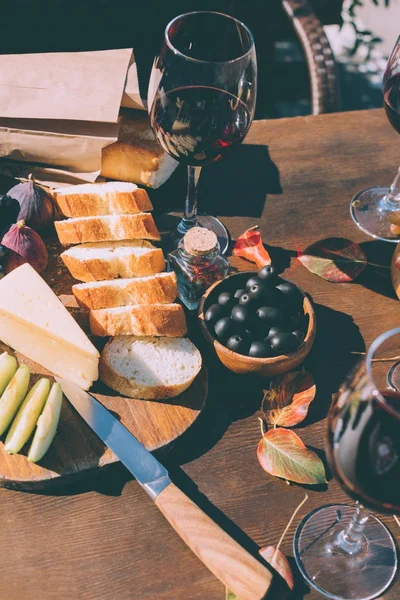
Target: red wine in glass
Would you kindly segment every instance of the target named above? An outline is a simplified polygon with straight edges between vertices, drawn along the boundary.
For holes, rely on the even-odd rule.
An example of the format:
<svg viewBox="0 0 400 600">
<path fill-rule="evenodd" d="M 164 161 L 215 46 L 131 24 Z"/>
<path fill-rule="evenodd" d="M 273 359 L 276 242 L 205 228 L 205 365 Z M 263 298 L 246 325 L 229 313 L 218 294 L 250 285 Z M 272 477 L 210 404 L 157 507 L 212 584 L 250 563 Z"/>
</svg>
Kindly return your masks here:
<svg viewBox="0 0 400 600">
<path fill-rule="evenodd" d="M 186 165 L 201 166 L 220 160 L 232 145 L 240 143 L 245 136 L 251 123 L 251 117 L 248 109 L 242 101 L 231 93 L 209 86 L 187 86 L 174 89 L 164 94 L 157 93 L 150 116 L 152 126 L 158 140 L 162 147 L 173 156 Z"/>
<path fill-rule="evenodd" d="M 379 391 L 380 400 L 374 398 L 357 402 L 357 400 L 338 408 L 333 405 L 329 428 L 330 463 L 337 478 L 350 496 L 369 508 L 391 514 L 400 512 L 400 393 L 389 389 Z"/>
<path fill-rule="evenodd" d="M 384 107 L 388 118 L 393 128 L 400 134 L 400 73 L 399 73 L 391 77 L 385 82 L 383 87 L 384 101 Z"/>
</svg>

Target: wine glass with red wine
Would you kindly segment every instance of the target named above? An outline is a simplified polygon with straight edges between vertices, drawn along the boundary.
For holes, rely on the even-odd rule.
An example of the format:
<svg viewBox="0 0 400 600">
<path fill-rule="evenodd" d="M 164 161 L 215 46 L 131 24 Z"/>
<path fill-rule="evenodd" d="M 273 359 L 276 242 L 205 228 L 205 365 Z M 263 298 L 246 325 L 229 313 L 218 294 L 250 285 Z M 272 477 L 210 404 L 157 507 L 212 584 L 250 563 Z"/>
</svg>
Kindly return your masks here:
<svg viewBox="0 0 400 600">
<path fill-rule="evenodd" d="M 400 242 L 400 168 L 390 188 L 386 187 L 376 187 L 368 188 L 358 193 L 353 199 L 350 206 L 351 214 L 356 224 L 366 233 L 377 239 L 396 243 Z M 383 93 L 384 105 L 388 119 L 395 130 L 400 134 L 400 37 L 399 37 L 389 58 L 383 79 Z M 399 212 L 399 217 L 393 217 L 394 212 Z"/>
<path fill-rule="evenodd" d="M 334 475 L 348 495 L 359 503 L 357 507 L 340 504 L 332 504 L 316 509 L 304 518 L 296 532 L 294 542 L 294 552 L 297 563 L 306 581 L 323 595 L 334 600 L 369 600 L 381 595 L 392 582 L 397 570 L 397 556 L 395 543 L 388 529 L 378 518 L 370 514 L 366 508 L 390 514 L 400 514 L 400 360 L 400 327 L 384 333 L 373 342 L 368 352 L 339 391 L 337 398 L 332 403 L 328 417 L 328 436 L 327 443 L 328 457 Z"/>
<path fill-rule="evenodd" d="M 184 214 L 178 225 L 170 226 L 175 220 L 166 218 L 157 221 L 165 244 L 170 248 L 176 247 L 179 240 L 192 226 L 199 225 L 215 231 L 223 253 L 227 250 L 229 239 L 228 232 L 220 220 L 211 215 L 197 215 L 196 189 L 201 167 L 217 162 L 227 155 L 230 149 L 243 141 L 253 120 L 256 100 L 257 75 L 256 56 L 253 36 L 245 25 L 231 16 L 215 12 L 200 11 L 179 15 L 167 25 L 160 53 L 155 59 L 149 83 L 148 103 L 151 125 L 158 141 L 165 151 L 188 168 L 188 187 Z"/>
</svg>

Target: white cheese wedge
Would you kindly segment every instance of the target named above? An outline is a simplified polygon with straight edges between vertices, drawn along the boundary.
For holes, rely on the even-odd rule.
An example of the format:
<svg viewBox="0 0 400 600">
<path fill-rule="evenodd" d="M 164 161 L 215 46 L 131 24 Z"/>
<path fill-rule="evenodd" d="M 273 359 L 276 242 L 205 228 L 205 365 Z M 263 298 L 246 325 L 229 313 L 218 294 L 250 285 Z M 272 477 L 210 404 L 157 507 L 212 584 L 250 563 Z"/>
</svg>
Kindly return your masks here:
<svg viewBox="0 0 400 600">
<path fill-rule="evenodd" d="M 98 379 L 98 371 L 99 353 L 71 315 L 54 293 L 37 272 L 29 264 L 24 264 L 0 280 L 0 340 L 53 373 L 74 383 L 83 389 L 89 389 L 93 382 Z"/>
</svg>

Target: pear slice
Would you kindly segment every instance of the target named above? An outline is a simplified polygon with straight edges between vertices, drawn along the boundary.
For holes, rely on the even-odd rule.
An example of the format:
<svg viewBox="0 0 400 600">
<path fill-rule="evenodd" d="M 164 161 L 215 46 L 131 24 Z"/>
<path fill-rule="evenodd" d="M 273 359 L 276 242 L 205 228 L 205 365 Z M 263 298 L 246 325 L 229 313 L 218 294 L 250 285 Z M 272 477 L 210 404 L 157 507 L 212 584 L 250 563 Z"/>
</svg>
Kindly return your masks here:
<svg viewBox="0 0 400 600">
<path fill-rule="evenodd" d="M 14 356 L 10 356 L 6 351 L 0 355 L 0 396 L 1 396 L 10 382 L 12 378 L 15 374 L 18 366 L 17 361 Z"/>
<path fill-rule="evenodd" d="M 62 389 L 59 383 L 54 383 L 52 387 L 44 408 L 37 422 L 37 426 L 28 455 L 29 462 L 38 462 L 45 454 L 49 448 L 55 436 L 60 417 L 63 396 Z"/>
<path fill-rule="evenodd" d="M 39 416 L 48 397 L 50 389 L 50 381 L 46 378 L 41 378 L 32 388 L 29 392 L 19 410 L 11 426 L 7 435 L 4 448 L 8 452 L 14 454 L 18 452 L 28 440 L 33 432 Z"/>
<path fill-rule="evenodd" d="M 22 365 L 16 372 L 7 386 L 0 400 L 0 436 L 4 433 L 11 423 L 15 415 L 23 401 L 28 391 L 30 376 L 30 370 L 26 365 Z"/>
</svg>

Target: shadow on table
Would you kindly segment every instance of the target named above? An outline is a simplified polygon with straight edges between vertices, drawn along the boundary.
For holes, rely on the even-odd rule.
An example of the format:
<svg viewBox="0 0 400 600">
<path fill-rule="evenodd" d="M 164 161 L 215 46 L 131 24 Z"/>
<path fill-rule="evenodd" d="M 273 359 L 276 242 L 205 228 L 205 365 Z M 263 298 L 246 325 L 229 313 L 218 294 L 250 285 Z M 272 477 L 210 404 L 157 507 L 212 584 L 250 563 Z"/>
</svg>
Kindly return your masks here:
<svg viewBox="0 0 400 600">
<path fill-rule="evenodd" d="M 198 185 L 198 207 L 199 213 L 203 212 L 219 216 L 243 216 L 259 218 L 262 214 L 267 194 L 277 195 L 282 193 L 279 171 L 277 167 L 270 157 L 267 146 L 244 144 L 231 149 L 230 153 L 219 162 L 205 166 L 202 170 Z M 187 181 L 187 172 L 184 166 L 180 165 L 166 183 L 156 190 L 149 190 L 149 194 L 154 206 L 154 212 L 155 216 L 167 211 L 182 211 L 186 195 Z"/>
<path fill-rule="evenodd" d="M 306 368 L 313 376 L 316 384 L 317 392 L 316 400 L 310 406 L 308 416 L 301 426 L 307 426 L 326 417 L 331 403 L 332 395 L 336 393 L 354 365 L 360 356 L 351 353 L 356 352 L 363 352 L 365 348 L 364 340 L 357 326 L 350 315 L 319 304 L 314 304 L 317 326 L 317 333 L 313 348 L 305 363 Z"/>
<path fill-rule="evenodd" d="M 390 267 L 395 245 L 384 241 L 371 240 L 360 244 L 368 259 L 368 266 L 355 282 L 381 295 L 392 298 L 396 298 L 391 279 L 391 274 Z"/>
</svg>

